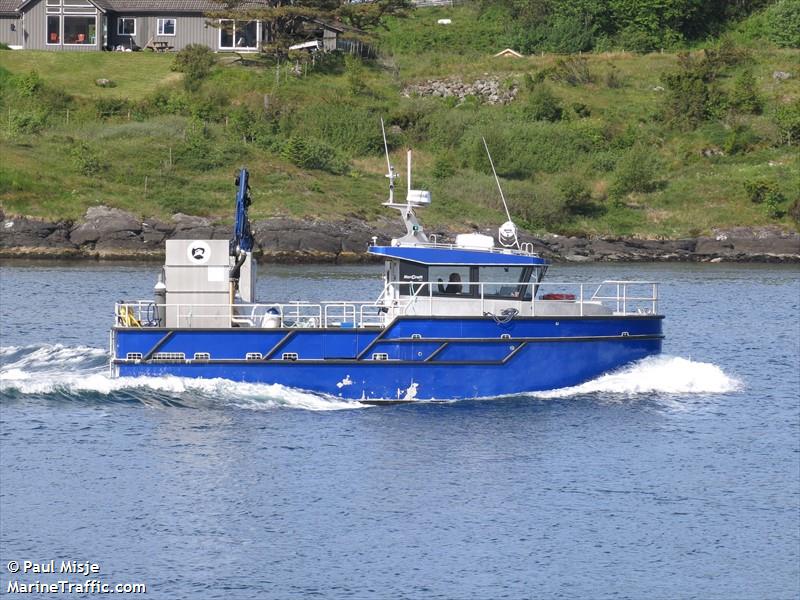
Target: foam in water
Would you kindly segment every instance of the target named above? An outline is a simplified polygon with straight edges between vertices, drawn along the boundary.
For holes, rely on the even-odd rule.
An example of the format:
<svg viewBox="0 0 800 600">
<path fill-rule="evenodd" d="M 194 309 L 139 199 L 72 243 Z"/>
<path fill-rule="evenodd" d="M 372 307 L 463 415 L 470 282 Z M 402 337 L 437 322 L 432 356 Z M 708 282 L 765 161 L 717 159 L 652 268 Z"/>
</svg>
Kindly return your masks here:
<svg viewBox="0 0 800 600">
<path fill-rule="evenodd" d="M 698 362 L 679 357 L 660 355 L 646 358 L 633 364 L 580 385 L 566 388 L 533 393 L 533 396 L 543 398 L 565 398 L 579 395 L 599 393 L 632 395 L 653 393 L 672 394 L 721 394 L 739 390 L 743 385 L 738 379 L 728 376 L 717 366 L 710 363 Z"/>
<path fill-rule="evenodd" d="M 360 403 L 343 401 L 329 396 L 313 394 L 276 384 L 260 384 L 237 382 L 221 379 L 199 379 L 168 376 L 158 377 L 125 377 L 113 379 L 108 374 L 106 350 L 81 346 L 71 347 L 56 345 L 0 348 L 0 392 L 15 391 L 19 393 L 41 395 L 55 394 L 72 398 L 88 393 L 113 397 L 127 391 L 140 391 L 143 403 L 170 404 L 176 401 L 194 406 L 225 406 L 249 409 L 266 409 L 280 407 L 293 407 L 311 410 L 332 410 L 361 407 Z M 720 394 L 739 390 L 742 385 L 740 381 L 727 375 L 716 365 L 664 355 L 644 359 L 614 372 L 577 386 L 529 394 L 539 398 L 562 398 L 595 393 L 631 395 L 659 393 L 664 394 Z M 145 402 L 144 395 L 152 399 Z"/>
<path fill-rule="evenodd" d="M 164 401 L 171 399 L 190 400 L 189 404 L 196 406 L 203 403 L 196 400 L 212 400 L 213 404 L 248 409 L 264 409 L 284 406 L 313 410 L 333 410 L 360 407 L 364 405 L 305 392 L 276 384 L 258 384 L 238 382 L 222 379 L 199 379 L 168 376 L 158 377 L 129 377 L 111 378 L 108 373 L 108 355 L 106 350 L 86 347 L 66 347 L 62 345 L 0 348 L 0 392 L 15 391 L 24 394 L 40 395 L 55 394 L 71 397 L 83 393 L 92 393 L 109 396 L 122 391 L 138 390 L 155 393 L 155 397 Z"/>
</svg>

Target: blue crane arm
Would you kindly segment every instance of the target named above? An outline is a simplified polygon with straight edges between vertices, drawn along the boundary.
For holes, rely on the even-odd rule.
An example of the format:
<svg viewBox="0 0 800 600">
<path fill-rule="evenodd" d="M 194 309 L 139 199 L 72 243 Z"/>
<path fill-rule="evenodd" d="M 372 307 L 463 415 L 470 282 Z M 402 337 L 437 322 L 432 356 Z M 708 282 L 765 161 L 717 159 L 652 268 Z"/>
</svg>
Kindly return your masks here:
<svg viewBox="0 0 800 600">
<path fill-rule="evenodd" d="M 235 223 L 234 227 L 233 238 L 231 241 L 231 254 L 236 255 L 240 252 L 248 252 L 252 250 L 254 241 L 248 216 L 248 208 L 251 202 L 249 183 L 249 172 L 243 167 L 236 178 L 236 184 L 238 188 L 236 203 Z"/>
</svg>

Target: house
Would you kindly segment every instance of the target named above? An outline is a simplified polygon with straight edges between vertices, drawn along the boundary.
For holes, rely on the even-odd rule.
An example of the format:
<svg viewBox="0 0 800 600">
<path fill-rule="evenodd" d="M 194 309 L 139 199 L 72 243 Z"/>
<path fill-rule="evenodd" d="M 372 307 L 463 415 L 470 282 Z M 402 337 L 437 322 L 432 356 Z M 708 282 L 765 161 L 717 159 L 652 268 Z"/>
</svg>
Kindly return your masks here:
<svg viewBox="0 0 800 600">
<path fill-rule="evenodd" d="M 16 48 L 47 50 L 94 51 L 119 48 L 126 49 L 151 48 L 167 50 L 179 50 L 189 44 L 203 44 L 216 51 L 257 51 L 268 38 L 266 24 L 259 21 L 245 21 L 222 19 L 210 22 L 205 13 L 221 10 L 222 5 L 211 0 L 0 0 L 0 42 Z"/>
</svg>

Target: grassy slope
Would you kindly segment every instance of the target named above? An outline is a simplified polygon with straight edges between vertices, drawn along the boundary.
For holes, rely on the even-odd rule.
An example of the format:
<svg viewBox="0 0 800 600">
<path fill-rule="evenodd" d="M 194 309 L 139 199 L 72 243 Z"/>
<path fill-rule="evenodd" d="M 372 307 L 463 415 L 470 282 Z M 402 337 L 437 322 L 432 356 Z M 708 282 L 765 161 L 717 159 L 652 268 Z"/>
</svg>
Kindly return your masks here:
<svg viewBox="0 0 800 600">
<path fill-rule="evenodd" d="M 162 115 L 139 122 L 124 115 L 97 121 L 88 104 L 96 97 L 140 99 L 160 89 L 178 88 L 180 76 L 170 71 L 171 56 L 146 53 L 85 53 L 0 52 L 0 65 L 15 74 L 36 70 L 48 84 L 61 87 L 79 99 L 69 125 L 65 113 L 40 134 L 19 136 L 0 132 L 0 201 L 5 212 L 55 218 L 79 218 L 88 206 L 101 203 L 164 218 L 176 211 L 229 218 L 233 200 L 232 172 L 243 163 L 253 172 L 255 218 L 279 214 L 303 217 L 354 216 L 370 220 L 383 213 L 380 204 L 386 195 L 385 163 L 379 154 L 351 152 L 351 174 L 335 176 L 318 170 L 300 170 L 263 145 L 232 142 L 223 120 L 208 125 L 215 144 L 226 147 L 226 160 L 210 168 L 194 168 L 171 156 L 185 141 L 189 118 L 184 115 Z M 632 126 L 658 141 L 651 149 L 662 159 L 665 185 L 650 194 L 631 194 L 622 205 L 604 199 L 614 172 L 591 167 L 589 154 L 555 173 L 536 170 L 530 177 L 504 182 L 513 205 L 544 203 L 566 173 L 587 183 L 606 210 L 600 217 L 575 217 L 548 229 L 578 233 L 678 237 L 706 232 L 715 226 L 791 224 L 788 217 L 777 221 L 746 199 L 743 181 L 757 177 L 776 182 L 790 201 L 797 197 L 799 164 L 796 148 L 762 142 L 749 153 L 708 159 L 700 154 L 705 147 L 721 145 L 728 132 L 722 124 L 709 124 L 687 134 L 666 130 L 653 121 L 661 99 L 657 88 L 662 72 L 675 66 L 675 55 L 590 55 L 589 60 L 599 82 L 580 86 L 549 84 L 566 108 L 578 101 L 590 107 L 593 127 L 620 131 Z M 556 56 L 531 57 L 520 60 L 491 58 L 504 40 L 496 20 L 480 18 L 469 8 L 419 10 L 413 19 L 392 23 L 384 42 L 384 58 L 363 74 L 367 92 L 353 95 L 342 71 L 284 79 L 276 86 L 274 68 L 225 66 L 205 84 L 204 95 L 224 94 L 228 103 L 261 109 L 265 92 L 282 115 L 294 115 L 295 122 L 286 131 L 302 131 L 309 111 L 346 102 L 352 104 L 354 119 L 376 121 L 367 125 L 378 131 L 377 115 L 411 110 L 449 119 L 451 128 L 474 131 L 514 122 L 517 109 L 486 106 L 447 108 L 444 101 L 402 100 L 398 91 L 409 82 L 457 74 L 468 80 L 490 74 L 511 82 L 553 64 Z M 430 187 L 435 201 L 423 218 L 431 225 L 448 222 L 494 224 L 503 220 L 492 178 L 456 160 L 456 172 L 442 180 L 431 176 L 437 157 L 463 151 L 463 145 L 449 149 L 409 129 L 394 141 L 398 149 L 406 142 L 416 147 L 415 187 Z M 745 117 L 751 128 L 768 141 L 774 133 L 768 114 L 776 101 L 800 96 L 797 50 L 755 49 L 753 69 L 768 105 L 764 116 Z M 103 172 L 93 176 L 81 175 L 70 150 L 79 142 L 87 142 L 103 163 Z M 602 74 L 612 65 L 623 75 L 625 86 L 613 89 L 602 84 Z M 793 71 L 795 78 L 776 85 L 770 76 L 775 69 Z M 94 86 L 95 78 L 113 78 L 118 87 L 105 89 Z M 454 19 L 450 29 L 434 25 L 442 16 Z M 403 150 L 396 150 L 392 162 L 404 166 Z M 533 210 L 527 225 L 540 229 Z"/>
</svg>

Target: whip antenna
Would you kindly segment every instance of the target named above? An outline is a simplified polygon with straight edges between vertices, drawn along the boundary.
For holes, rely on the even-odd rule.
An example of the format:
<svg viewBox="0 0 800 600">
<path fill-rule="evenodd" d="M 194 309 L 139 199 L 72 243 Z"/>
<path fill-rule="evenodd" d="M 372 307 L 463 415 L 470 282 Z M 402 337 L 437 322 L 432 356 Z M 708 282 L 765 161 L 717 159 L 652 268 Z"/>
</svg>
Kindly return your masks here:
<svg viewBox="0 0 800 600">
<path fill-rule="evenodd" d="M 490 164 L 502 201 L 507 218 L 507 222 L 500 227 L 498 233 L 499 240 L 502 245 L 506 247 L 516 246 L 518 248 L 520 247 L 517 235 L 517 229 L 511 217 L 504 195 L 485 137 L 481 137 L 485 148 Z"/>
<path fill-rule="evenodd" d="M 389 198 L 388 203 L 393 204 L 394 181 L 396 176 L 393 166 L 391 164 L 386 135 L 384 121 L 381 116 L 381 126 L 384 146 L 388 172 L 386 176 L 390 180 L 389 193 Z"/>
</svg>

